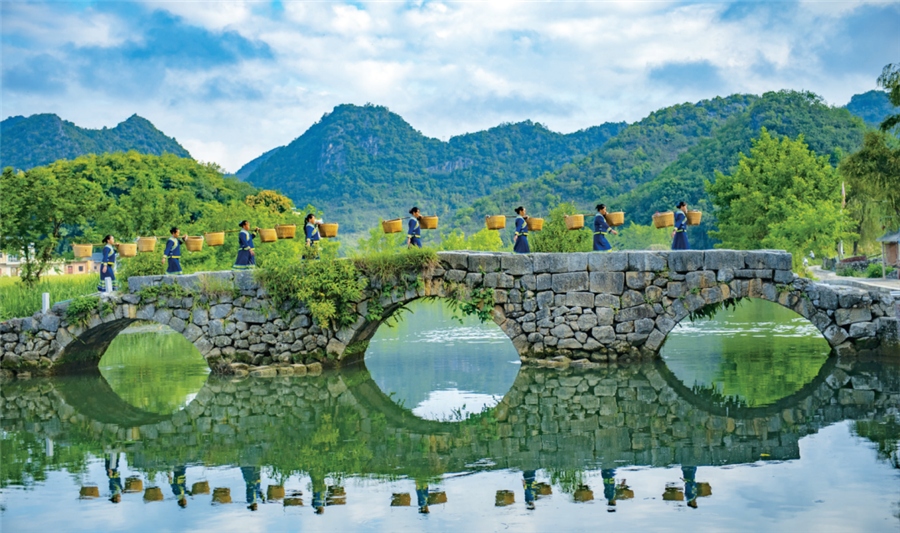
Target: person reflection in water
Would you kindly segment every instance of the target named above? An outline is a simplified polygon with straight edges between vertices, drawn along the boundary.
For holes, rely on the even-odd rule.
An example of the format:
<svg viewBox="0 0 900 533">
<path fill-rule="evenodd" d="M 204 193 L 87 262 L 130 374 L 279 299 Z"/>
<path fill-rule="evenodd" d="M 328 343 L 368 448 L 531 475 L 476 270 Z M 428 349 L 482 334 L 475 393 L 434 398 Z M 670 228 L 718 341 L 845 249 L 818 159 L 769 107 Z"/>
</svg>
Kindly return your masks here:
<svg viewBox="0 0 900 533">
<path fill-rule="evenodd" d="M 119 464 L 120 454 L 117 452 L 111 452 L 105 460 L 105 465 L 109 483 L 110 499 L 111 503 L 120 503 L 123 490 L 122 480 L 119 471 Z"/>
<path fill-rule="evenodd" d="M 535 470 L 528 470 L 523 472 L 523 480 L 524 492 L 526 507 L 529 510 L 535 510 L 535 503 L 537 488 Z"/>
<path fill-rule="evenodd" d="M 682 466 L 682 477 L 684 484 L 685 499 L 687 500 L 687 506 L 695 509 L 698 507 L 697 502 L 698 493 L 696 479 L 696 475 L 697 467 L 693 466 L 692 467 Z"/>
<path fill-rule="evenodd" d="M 602 469 L 601 472 L 604 490 L 604 496 L 607 501 L 607 512 L 616 512 L 616 495 L 615 472 L 615 468 L 611 469 Z"/>
<path fill-rule="evenodd" d="M 246 500 L 248 504 L 248 509 L 255 512 L 258 508 L 258 502 L 264 499 L 260 487 L 260 467 L 241 467 L 241 471 L 245 482 L 246 492 Z"/>
<path fill-rule="evenodd" d="M 190 494 L 186 487 L 186 466 L 179 466 L 174 469 L 172 474 L 167 474 L 169 484 L 173 493 L 177 500 L 178 505 L 184 509 L 187 505 L 187 495 L 191 495 Z"/>
<path fill-rule="evenodd" d="M 416 480 L 416 487 L 417 503 L 419 512 L 423 514 L 428 514 L 430 511 L 428 506 L 429 488 L 428 483 L 425 481 Z"/>
<path fill-rule="evenodd" d="M 323 478 L 310 474 L 312 485 L 313 496 L 312 499 L 312 507 L 316 514 L 323 514 L 325 509 L 325 494 L 326 486 Z"/>
</svg>

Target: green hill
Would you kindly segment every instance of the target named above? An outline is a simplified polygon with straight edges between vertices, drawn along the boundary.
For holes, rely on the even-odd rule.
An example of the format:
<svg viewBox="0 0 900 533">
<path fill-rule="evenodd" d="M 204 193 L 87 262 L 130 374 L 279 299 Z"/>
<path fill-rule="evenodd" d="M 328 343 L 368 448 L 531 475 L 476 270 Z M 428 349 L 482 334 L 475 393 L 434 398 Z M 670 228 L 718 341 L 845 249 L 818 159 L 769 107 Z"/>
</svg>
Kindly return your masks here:
<svg viewBox="0 0 900 533">
<path fill-rule="evenodd" d="M 190 154 L 174 139 L 166 136 L 144 118 L 134 115 L 113 128 L 104 128 L 97 130 L 81 128 L 53 114 L 39 114 L 28 117 L 14 116 L 0 122 L 0 136 L 2 140 L 0 147 L 0 168 L 9 166 L 24 170 L 48 164 L 60 159 L 73 159 L 81 155 L 134 151 L 146 154 L 157 155 L 168 153 L 181 157 L 189 158 Z"/>
<path fill-rule="evenodd" d="M 313 204 L 324 208 L 328 219 L 340 222 L 347 233 L 360 232 L 374 225 L 379 217 L 390 218 L 404 215 L 412 205 L 418 205 L 425 213 L 445 216 L 498 189 L 557 168 L 595 150 L 624 127 L 623 123 L 602 125 L 566 135 L 550 131 L 540 124 L 529 122 L 504 124 L 488 130 L 454 137 L 445 142 L 422 135 L 399 116 L 380 106 L 340 105 L 290 144 L 248 164 L 257 166 L 245 179 L 254 186 L 280 190 L 293 199 L 296 205 Z"/>
<path fill-rule="evenodd" d="M 471 229 L 481 224 L 482 216 L 492 213 L 510 213 L 514 205 L 526 205 L 532 214 L 545 215 L 561 201 L 572 201 L 587 212 L 599 201 L 609 203 L 614 197 L 650 181 L 683 153 L 709 137 L 730 118 L 743 112 L 759 98 L 751 95 L 734 95 L 729 97 L 702 101 L 695 104 L 682 104 L 662 109 L 627 127 L 597 150 L 574 164 L 568 164 L 558 171 L 512 185 L 477 201 L 470 207 L 459 210 L 454 217 L 454 224 Z"/>
<path fill-rule="evenodd" d="M 879 90 L 872 90 L 865 93 L 854 95 L 848 104 L 844 107 L 854 115 L 862 118 L 865 123 L 872 127 L 878 127 L 883 120 L 888 116 L 893 114 L 900 113 L 900 108 L 893 106 L 890 101 L 886 92 Z"/>
</svg>

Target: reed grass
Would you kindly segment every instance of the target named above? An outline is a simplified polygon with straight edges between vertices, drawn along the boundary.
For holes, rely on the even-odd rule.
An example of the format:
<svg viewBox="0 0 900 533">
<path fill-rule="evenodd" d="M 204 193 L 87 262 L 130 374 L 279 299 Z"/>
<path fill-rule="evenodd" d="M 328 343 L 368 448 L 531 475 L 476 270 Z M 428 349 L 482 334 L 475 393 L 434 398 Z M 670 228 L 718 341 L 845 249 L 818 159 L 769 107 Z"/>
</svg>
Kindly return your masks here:
<svg viewBox="0 0 900 533">
<path fill-rule="evenodd" d="M 19 277 L 0 277 L 0 320 L 6 320 L 12 318 L 30 316 L 41 309 L 41 294 L 49 291 L 52 304 L 79 296 L 96 292 L 99 278 L 96 274 L 85 274 L 83 275 L 71 275 L 49 276 L 42 278 L 40 282 L 33 287 L 28 287 L 22 283 Z"/>
</svg>

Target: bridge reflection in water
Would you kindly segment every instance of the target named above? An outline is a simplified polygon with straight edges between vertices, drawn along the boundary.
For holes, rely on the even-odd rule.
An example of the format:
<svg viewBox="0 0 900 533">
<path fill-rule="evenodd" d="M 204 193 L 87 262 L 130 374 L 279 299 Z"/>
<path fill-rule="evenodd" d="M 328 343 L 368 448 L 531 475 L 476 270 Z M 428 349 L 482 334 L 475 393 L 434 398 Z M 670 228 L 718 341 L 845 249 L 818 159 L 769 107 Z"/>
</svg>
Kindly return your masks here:
<svg viewBox="0 0 900 533">
<path fill-rule="evenodd" d="M 145 472 L 171 472 L 175 491 L 184 465 L 242 466 L 248 497 L 256 501 L 260 467 L 281 479 L 300 473 L 310 474 L 316 487 L 306 504 L 342 501 L 334 486 L 329 494 L 322 481 L 326 475 L 408 476 L 423 485 L 447 473 L 503 469 L 521 470 L 531 504 L 543 489 L 533 476 L 536 469 L 555 472 L 561 485 L 567 480 L 575 499 L 593 497 L 579 481 L 580 472 L 602 468 L 607 495 L 629 496 L 628 489 L 607 469 L 638 465 L 657 466 L 684 465 L 685 497 L 709 490 L 693 477 L 692 467 L 799 458 L 798 439 L 837 421 L 854 420 L 863 427 L 894 419 L 900 409 L 900 376 L 897 367 L 855 360 L 848 362 L 832 359 L 823 366 L 818 376 L 794 394 L 764 408 L 741 407 L 698 395 L 681 383 L 662 363 L 636 364 L 584 372 L 523 368 L 505 398 L 495 407 L 458 423 L 423 420 L 395 403 L 381 391 L 364 367 L 321 376 L 229 381 L 212 378 L 185 409 L 169 416 L 143 412 L 120 400 L 100 375 L 7 383 L 0 392 L 4 448 L 18 450 L 3 456 L 5 484 L 41 479 L 57 460 L 47 456 L 48 441 L 66 449 L 71 462 L 123 452 L 132 468 Z M 896 453 L 896 433 L 879 436 L 884 453 Z M 498 493 L 498 506 L 509 499 Z M 666 497 L 680 498 L 675 489 Z M 398 493 L 398 506 L 407 499 Z"/>
</svg>

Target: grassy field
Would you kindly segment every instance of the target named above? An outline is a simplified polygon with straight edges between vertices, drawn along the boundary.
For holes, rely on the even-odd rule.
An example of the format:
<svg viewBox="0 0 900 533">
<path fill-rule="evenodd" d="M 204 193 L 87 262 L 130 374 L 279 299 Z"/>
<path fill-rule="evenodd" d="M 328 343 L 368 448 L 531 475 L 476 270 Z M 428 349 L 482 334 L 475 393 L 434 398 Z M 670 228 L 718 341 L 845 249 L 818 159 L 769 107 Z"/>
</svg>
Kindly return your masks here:
<svg viewBox="0 0 900 533">
<path fill-rule="evenodd" d="M 0 277 L 0 320 L 5 320 L 10 318 L 30 316 L 41 309 L 41 293 L 50 292 L 51 304 L 73 298 L 77 296 L 96 292 L 97 284 L 99 279 L 97 274 L 78 275 L 49 276 L 44 278 L 33 288 L 29 288 L 22 284 L 18 277 Z"/>
</svg>

